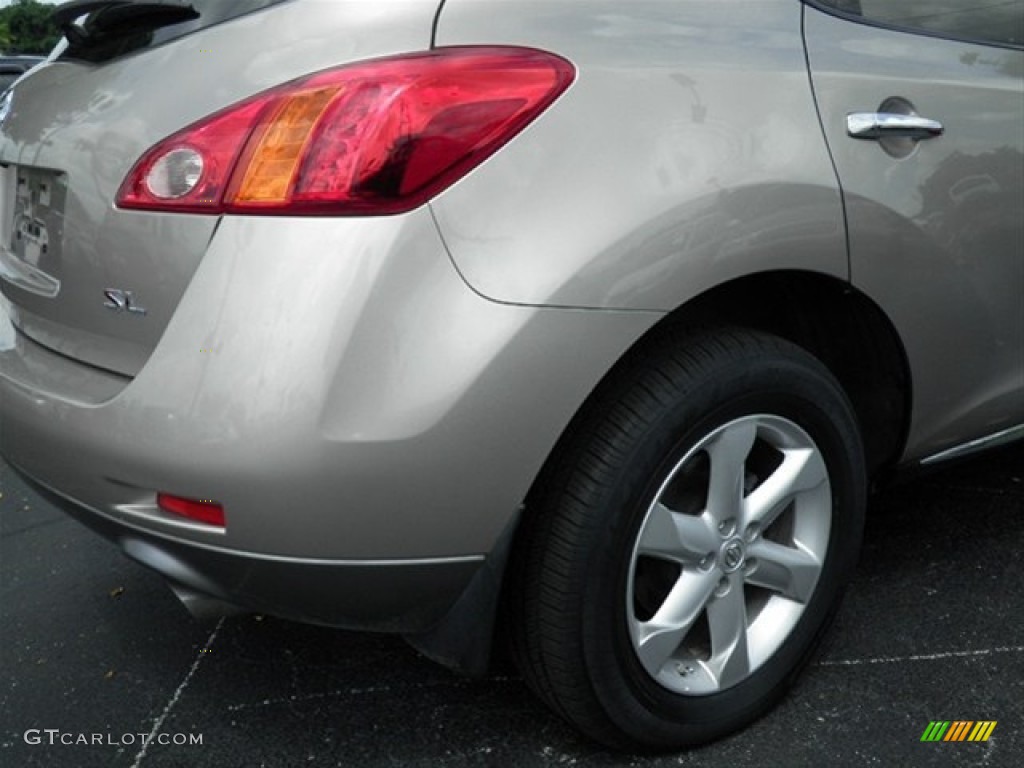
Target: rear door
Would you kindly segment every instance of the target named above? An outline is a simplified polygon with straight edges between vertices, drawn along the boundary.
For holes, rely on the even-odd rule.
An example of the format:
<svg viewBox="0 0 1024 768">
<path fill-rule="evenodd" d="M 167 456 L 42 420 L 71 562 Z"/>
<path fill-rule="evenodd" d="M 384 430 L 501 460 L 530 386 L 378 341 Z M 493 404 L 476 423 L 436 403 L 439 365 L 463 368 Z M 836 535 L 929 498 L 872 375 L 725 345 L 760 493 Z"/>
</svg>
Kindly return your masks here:
<svg viewBox="0 0 1024 768">
<path fill-rule="evenodd" d="M 914 420 L 906 458 L 923 458 L 955 445 L 1024 423 L 1024 50 L 1024 0 L 974 4 L 944 0 L 813 0 L 805 5 L 805 44 L 816 98 L 845 199 L 853 283 L 880 304 L 903 337 L 912 371 Z"/>
</svg>

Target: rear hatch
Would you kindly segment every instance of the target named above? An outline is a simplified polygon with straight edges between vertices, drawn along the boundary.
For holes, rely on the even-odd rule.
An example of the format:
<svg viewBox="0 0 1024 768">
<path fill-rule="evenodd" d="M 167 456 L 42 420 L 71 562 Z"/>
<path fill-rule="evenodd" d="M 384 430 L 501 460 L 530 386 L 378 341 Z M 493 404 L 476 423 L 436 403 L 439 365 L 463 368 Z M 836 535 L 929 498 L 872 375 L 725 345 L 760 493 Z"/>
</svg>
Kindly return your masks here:
<svg viewBox="0 0 1024 768">
<path fill-rule="evenodd" d="M 0 286 L 6 311 L 19 331 L 39 344 L 84 363 L 131 376 L 140 370 L 161 336 L 217 228 L 218 217 L 212 215 L 121 210 L 113 205 L 118 190 L 137 158 L 162 138 L 224 107 L 264 89 L 330 66 L 386 54 L 428 48 L 436 0 L 405 2 L 381 11 L 378 1 L 328 2 L 321 0 L 191 0 L 187 3 L 73 3 L 64 20 L 73 26 L 51 59 L 7 91 L 0 103 Z"/>
</svg>

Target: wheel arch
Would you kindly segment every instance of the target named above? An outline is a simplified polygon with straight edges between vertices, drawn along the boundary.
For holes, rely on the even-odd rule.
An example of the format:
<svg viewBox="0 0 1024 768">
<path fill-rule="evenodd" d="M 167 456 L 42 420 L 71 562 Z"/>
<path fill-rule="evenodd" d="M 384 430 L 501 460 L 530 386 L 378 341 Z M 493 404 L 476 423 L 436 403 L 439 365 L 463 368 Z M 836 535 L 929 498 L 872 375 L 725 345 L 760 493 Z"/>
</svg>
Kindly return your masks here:
<svg viewBox="0 0 1024 768">
<path fill-rule="evenodd" d="M 619 371 L 631 365 L 651 347 L 664 342 L 664 337 L 697 328 L 740 327 L 774 334 L 803 348 L 828 367 L 848 395 L 861 428 L 869 474 L 876 476 L 899 460 L 908 431 L 911 400 L 910 373 L 902 342 L 888 318 L 870 299 L 842 280 L 820 274 L 797 271 L 773 271 L 744 276 L 709 289 L 676 308 L 638 339 L 596 385 L 555 443 L 517 514 L 488 558 L 488 567 L 474 590 L 467 590 L 467 597 L 427 635 L 405 638 L 422 652 L 450 667 L 481 675 L 489 666 L 495 640 L 507 632 L 500 627 L 508 612 L 495 610 L 505 590 L 505 573 L 515 551 L 521 520 L 531 514 L 531 498 L 555 471 L 561 455 L 590 411 L 599 406 L 606 387 L 613 385 Z"/>
<path fill-rule="evenodd" d="M 819 359 L 837 378 L 852 403 L 861 428 L 869 473 L 874 476 L 898 463 L 909 431 L 912 398 L 911 373 L 903 342 L 887 315 L 867 296 L 846 282 L 820 273 L 799 271 L 772 271 L 745 276 L 711 288 L 673 311 L 637 344 L 671 326 L 702 326 L 733 325 L 771 333 L 797 344 Z"/>
<path fill-rule="evenodd" d="M 574 423 L 583 418 L 618 371 L 629 366 L 651 346 L 658 344 L 666 334 L 677 334 L 688 329 L 733 326 L 770 333 L 797 344 L 821 361 L 839 381 L 854 407 L 862 433 L 869 475 L 875 477 L 897 464 L 908 436 L 912 401 L 911 373 L 904 345 L 892 322 L 875 302 L 847 282 L 821 273 L 793 270 L 774 270 L 747 275 L 710 287 L 674 309 L 638 339 L 596 385 L 554 445 L 544 466 L 552 463 L 574 431 Z M 533 485 L 542 483 L 546 471 L 542 469 Z"/>
</svg>

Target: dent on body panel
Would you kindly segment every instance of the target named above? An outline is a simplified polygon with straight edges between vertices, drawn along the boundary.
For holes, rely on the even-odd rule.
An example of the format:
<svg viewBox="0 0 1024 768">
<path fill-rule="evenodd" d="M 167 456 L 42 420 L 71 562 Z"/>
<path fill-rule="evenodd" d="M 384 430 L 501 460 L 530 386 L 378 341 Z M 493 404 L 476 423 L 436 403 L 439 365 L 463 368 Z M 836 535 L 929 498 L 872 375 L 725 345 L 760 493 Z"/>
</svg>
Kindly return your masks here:
<svg viewBox="0 0 1024 768">
<path fill-rule="evenodd" d="M 846 278 L 847 270 L 841 204 L 813 108 L 802 49 L 798 3 L 773 2 L 502 3 L 448 0 L 439 24 L 439 43 L 493 42 L 536 46 L 564 55 L 578 67 L 578 81 L 551 109 L 506 148 L 432 203 L 455 263 L 471 286 L 488 297 L 520 303 L 668 310 L 716 283 L 758 270 L 809 269 Z"/>
</svg>

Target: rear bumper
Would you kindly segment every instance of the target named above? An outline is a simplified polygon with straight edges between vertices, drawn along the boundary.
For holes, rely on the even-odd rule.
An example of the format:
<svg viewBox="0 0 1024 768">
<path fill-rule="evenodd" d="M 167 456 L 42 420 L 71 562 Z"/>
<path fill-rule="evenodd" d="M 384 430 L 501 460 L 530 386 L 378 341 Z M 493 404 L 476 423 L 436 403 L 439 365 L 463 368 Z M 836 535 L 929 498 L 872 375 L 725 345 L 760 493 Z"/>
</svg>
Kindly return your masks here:
<svg viewBox="0 0 1024 768">
<path fill-rule="evenodd" d="M 369 220 L 224 218 L 161 340 L 136 378 L 107 373 L 55 354 L 15 331 L 0 311 L 0 336 L 0 451 L 11 464 L 59 497 L 72 514 L 178 585 L 236 604 L 285 617 L 339 626 L 416 633 L 427 628 L 456 602 L 507 530 L 558 436 L 603 373 L 659 316 L 653 313 L 551 309 L 497 304 L 470 291 L 452 265 L 428 210 Z M 226 529 L 186 521 L 158 509 L 156 492 L 220 502 L 226 513 Z"/>
<path fill-rule="evenodd" d="M 316 624 L 404 634 L 425 632 L 435 626 L 447 613 L 485 561 L 483 555 L 412 560 L 352 561 L 312 560 L 230 550 L 177 540 L 110 518 L 103 513 L 76 503 L 12 465 L 30 486 L 63 511 L 97 533 L 117 544 L 125 555 L 165 577 L 173 587 L 245 609 Z"/>
</svg>

